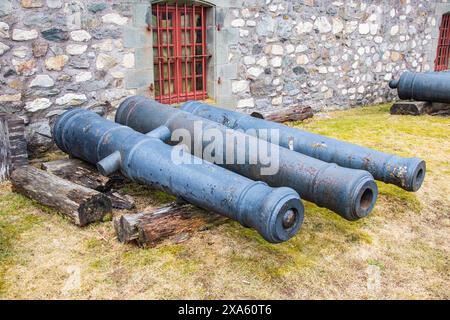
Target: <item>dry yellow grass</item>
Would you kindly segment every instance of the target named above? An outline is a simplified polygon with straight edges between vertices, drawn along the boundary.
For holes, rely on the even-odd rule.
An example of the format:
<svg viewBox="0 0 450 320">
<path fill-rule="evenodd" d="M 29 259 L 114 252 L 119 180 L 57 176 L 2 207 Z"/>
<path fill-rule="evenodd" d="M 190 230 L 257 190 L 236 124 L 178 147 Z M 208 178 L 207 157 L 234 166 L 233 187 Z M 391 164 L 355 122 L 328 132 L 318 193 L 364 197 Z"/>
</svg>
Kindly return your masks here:
<svg viewBox="0 0 450 320">
<path fill-rule="evenodd" d="M 407 298 L 450 299 L 450 165 L 450 118 L 394 116 L 388 114 L 388 105 L 323 114 L 305 123 L 294 124 L 309 130 L 405 156 L 419 156 L 427 161 L 428 173 L 422 189 L 413 195 L 396 187 L 379 183 L 380 195 L 376 208 L 370 217 L 355 223 L 346 221 L 329 211 L 306 202 L 305 223 L 300 233 L 289 242 L 279 245 L 265 243 L 254 231 L 240 227 L 237 223 L 231 222 L 214 229 L 200 233 L 180 244 L 166 243 L 154 248 L 140 249 L 132 245 L 122 245 L 116 241 L 111 223 L 96 224 L 83 229 L 73 226 L 57 215 L 12 192 L 8 183 L 0 185 L 0 297 L 5 299 L 18 298 L 39 298 L 43 299 L 66 298 L 106 298 L 110 299 L 161 298 L 198 298 L 202 299 L 227 298 L 251 298 L 302 299 L 306 298 L 371 299 L 377 298 L 388 299 Z M 130 192 L 138 195 L 140 207 L 148 204 L 170 201 L 163 194 L 144 188 L 133 188 Z"/>
</svg>

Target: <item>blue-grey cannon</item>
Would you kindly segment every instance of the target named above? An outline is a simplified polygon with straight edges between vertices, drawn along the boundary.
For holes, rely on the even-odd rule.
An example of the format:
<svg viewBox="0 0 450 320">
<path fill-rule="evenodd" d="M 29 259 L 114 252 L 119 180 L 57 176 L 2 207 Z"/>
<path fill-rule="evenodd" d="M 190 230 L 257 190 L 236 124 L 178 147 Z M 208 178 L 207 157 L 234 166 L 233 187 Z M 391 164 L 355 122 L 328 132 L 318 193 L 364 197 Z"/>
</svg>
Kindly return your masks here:
<svg viewBox="0 0 450 320">
<path fill-rule="evenodd" d="M 128 127 L 117 124 L 101 117 L 93 112 L 80 109 L 72 109 L 61 115 L 57 120 L 53 128 L 53 136 L 56 143 L 61 150 L 73 156 L 97 165 L 100 172 L 107 175 L 119 170 L 131 180 L 161 189 L 199 207 L 213 211 L 230 218 L 239 221 L 242 225 L 256 229 L 267 241 L 274 243 L 286 241 L 297 233 L 303 221 L 304 209 L 298 193 L 289 188 L 272 188 L 263 182 L 256 182 L 220 167 L 204 161 L 193 161 L 194 164 L 174 164 L 171 160 L 173 148 L 159 140 L 167 135 L 167 128 L 161 127 L 146 135 L 137 132 Z"/>
<path fill-rule="evenodd" d="M 450 104 L 450 72 L 428 72 L 422 73 L 404 72 L 399 79 L 390 81 L 389 84 L 390 88 L 397 89 L 399 98 L 403 100 L 410 100 L 432 102 L 437 102 Z"/>
<path fill-rule="evenodd" d="M 192 114 L 220 123 L 232 129 L 250 130 L 251 133 L 260 136 L 261 130 L 273 129 L 280 131 L 279 145 L 305 155 L 316 158 L 329 163 L 335 163 L 343 167 L 365 170 L 371 173 L 375 179 L 399 186 L 408 191 L 417 191 L 421 186 L 425 176 L 426 166 L 424 160 L 417 158 L 406 158 L 378 151 L 321 135 L 304 131 L 281 124 L 244 114 L 208 105 L 200 102 L 192 101 L 183 104 L 181 109 Z"/>
<path fill-rule="evenodd" d="M 206 158 L 204 153 L 198 154 L 192 144 L 199 143 L 202 151 L 207 149 L 211 144 L 211 140 L 205 132 L 217 131 L 225 138 L 223 143 L 218 143 L 214 152 L 219 159 L 215 158 L 214 163 L 254 180 L 262 180 L 274 187 L 290 187 L 297 191 L 303 199 L 308 200 L 337 213 L 348 220 L 355 220 L 367 216 L 373 208 L 378 194 L 378 190 L 371 174 L 365 171 L 342 168 L 337 165 L 324 162 L 281 147 L 276 144 L 271 144 L 266 141 L 226 127 L 215 122 L 204 119 L 183 111 L 140 96 L 133 96 L 123 101 L 116 114 L 116 122 L 128 126 L 142 133 L 149 132 L 163 126 L 175 135 L 181 129 L 189 133 L 191 137 L 190 141 L 172 139 L 187 146 L 190 152 L 201 157 Z M 267 163 L 261 159 L 255 150 L 249 146 L 259 144 L 260 150 L 271 150 L 274 156 L 271 160 L 277 163 L 277 169 L 272 172 L 264 172 Z M 245 141 L 249 143 L 239 145 L 235 141 Z M 226 156 L 230 154 L 234 154 L 231 159 Z M 197 130 L 195 126 L 200 126 L 202 130 Z M 164 140 L 169 144 L 173 141 Z"/>
</svg>

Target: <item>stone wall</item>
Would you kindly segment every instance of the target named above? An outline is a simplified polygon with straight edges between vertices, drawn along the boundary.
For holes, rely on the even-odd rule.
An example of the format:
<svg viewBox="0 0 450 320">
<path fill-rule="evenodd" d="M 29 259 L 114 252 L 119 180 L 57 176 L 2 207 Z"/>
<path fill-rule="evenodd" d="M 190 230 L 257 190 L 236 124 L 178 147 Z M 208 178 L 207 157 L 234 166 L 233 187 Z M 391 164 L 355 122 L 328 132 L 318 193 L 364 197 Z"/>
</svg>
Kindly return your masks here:
<svg viewBox="0 0 450 320">
<path fill-rule="evenodd" d="M 334 1 L 306 0 L 302 1 L 268 0 L 245 0 L 242 9 L 232 11 L 233 18 L 231 25 L 239 30 L 240 37 L 239 44 L 235 49 L 233 58 L 239 65 L 239 78 L 232 83 L 233 93 L 239 96 L 238 107 L 245 110 L 264 109 L 293 106 L 300 104 L 312 106 L 316 110 L 324 110 L 379 103 L 395 99 L 396 93 L 387 87 L 388 81 L 405 70 L 420 71 L 432 71 L 436 51 L 435 47 L 431 48 L 433 32 L 436 38 L 440 16 L 435 15 L 436 1 L 405 0 L 395 1 Z M 446 10 L 440 11 L 450 11 L 450 7 L 445 3 Z"/>
<path fill-rule="evenodd" d="M 10 1 L 0 0 L 0 111 L 18 114 L 24 118 L 27 124 L 28 139 L 32 154 L 44 151 L 52 147 L 49 121 L 71 107 L 81 107 L 90 108 L 102 113 L 109 113 L 126 96 L 136 92 L 125 88 L 124 81 L 127 73 L 134 68 L 134 48 L 124 48 L 123 30 L 133 17 L 133 4 L 117 1 L 73 1 L 51 0 L 30 0 Z"/>
<path fill-rule="evenodd" d="M 388 81 L 405 70 L 432 71 L 441 14 L 450 11 L 450 5 L 444 1 L 408 0 L 367 0 L 361 1 L 321 0 L 210 0 L 201 2 L 208 4 L 207 32 L 208 48 L 211 57 L 208 67 L 208 94 L 221 105 L 247 112 L 255 110 L 264 111 L 299 105 L 310 105 L 316 110 L 325 110 L 390 101 L 395 98 L 395 92 L 387 88 Z M 28 140 L 33 154 L 51 148 L 49 121 L 70 107 L 85 107 L 112 116 L 117 105 L 125 96 L 138 93 L 152 96 L 153 66 L 152 37 L 148 25 L 151 0 L 121 0 L 117 1 L 81 0 L 0 0 L 0 110 L 20 115 L 27 123 Z"/>
</svg>

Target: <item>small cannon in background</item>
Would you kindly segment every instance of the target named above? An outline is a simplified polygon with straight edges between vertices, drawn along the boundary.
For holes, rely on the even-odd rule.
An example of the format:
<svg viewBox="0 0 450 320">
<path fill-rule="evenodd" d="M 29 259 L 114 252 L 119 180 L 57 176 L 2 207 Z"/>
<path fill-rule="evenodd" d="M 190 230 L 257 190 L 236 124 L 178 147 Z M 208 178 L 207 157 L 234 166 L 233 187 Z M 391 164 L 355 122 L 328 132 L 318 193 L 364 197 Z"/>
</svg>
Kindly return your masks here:
<svg viewBox="0 0 450 320">
<path fill-rule="evenodd" d="M 190 203 L 202 208 L 213 211 L 237 221 L 245 226 L 254 228 L 269 242 L 276 243 L 287 241 L 298 232 L 303 222 L 304 208 L 299 196 L 295 191 L 289 188 L 272 188 L 263 182 L 256 182 L 215 165 L 193 158 L 194 164 L 174 164 L 171 160 L 173 148 L 161 141 L 170 133 L 166 127 L 160 127 L 146 135 L 137 132 L 128 127 L 120 125 L 105 119 L 93 112 L 82 109 L 72 109 L 59 116 L 53 127 L 53 137 L 60 150 L 98 166 L 100 173 L 107 175 L 119 170 L 127 177 L 134 181 L 152 186 L 168 192 Z"/>
<path fill-rule="evenodd" d="M 281 124 L 254 117 L 241 113 L 216 107 L 196 101 L 190 101 L 182 105 L 182 110 L 206 119 L 214 121 L 233 129 L 247 130 L 252 129 L 254 134 L 258 136 L 261 129 L 265 130 L 270 129 L 279 130 L 280 134 L 279 144 L 283 147 L 329 163 L 335 163 L 343 167 L 355 169 L 365 170 L 371 173 L 375 179 L 399 186 L 408 191 L 417 191 L 421 186 L 425 177 L 426 165 L 422 159 L 416 158 L 406 158 L 378 151 L 321 135 L 308 132 Z"/>
<path fill-rule="evenodd" d="M 393 104 L 390 113 L 396 115 L 419 115 L 423 114 L 436 115 L 450 115 L 450 72 L 447 71 L 437 72 L 415 73 L 406 71 L 396 80 L 389 81 L 389 87 L 397 90 L 399 98 L 404 101 L 399 101 Z"/>
<path fill-rule="evenodd" d="M 362 170 L 356 170 L 340 167 L 335 164 L 321 161 L 290 150 L 235 130 L 231 130 L 220 124 L 172 107 L 141 96 L 132 96 L 123 101 L 116 112 L 116 122 L 129 126 L 137 131 L 144 133 L 154 130 L 161 126 L 166 127 L 172 133 L 178 129 L 185 129 L 195 141 L 182 141 L 193 153 L 194 147 L 189 144 L 198 142 L 204 151 L 211 142 L 209 137 L 196 133 L 196 124 L 200 124 L 204 133 L 209 129 L 219 131 L 222 137 L 232 135 L 241 141 L 250 141 L 245 146 L 224 143 L 217 146 L 221 151 L 221 156 L 226 157 L 230 152 L 242 154 L 245 159 L 244 163 L 239 162 L 237 157 L 233 157 L 232 162 L 228 162 L 223 158 L 219 159 L 221 166 L 254 180 L 266 181 L 270 186 L 279 187 L 284 186 L 292 188 L 298 192 L 303 199 L 313 202 L 320 206 L 325 207 L 337 213 L 344 218 L 352 221 L 365 217 L 373 210 L 378 194 L 378 190 L 371 174 Z M 255 144 L 266 145 L 263 149 L 273 149 L 278 155 L 278 159 L 273 159 L 279 162 L 278 171 L 270 174 L 263 174 L 262 170 L 265 165 L 250 146 Z"/>
<path fill-rule="evenodd" d="M 398 80 L 391 80 L 388 86 L 392 89 L 397 89 L 399 98 L 403 100 L 410 100 L 432 102 L 437 102 L 450 104 L 450 72 L 437 72 L 415 73 L 406 71 L 402 74 Z"/>
</svg>

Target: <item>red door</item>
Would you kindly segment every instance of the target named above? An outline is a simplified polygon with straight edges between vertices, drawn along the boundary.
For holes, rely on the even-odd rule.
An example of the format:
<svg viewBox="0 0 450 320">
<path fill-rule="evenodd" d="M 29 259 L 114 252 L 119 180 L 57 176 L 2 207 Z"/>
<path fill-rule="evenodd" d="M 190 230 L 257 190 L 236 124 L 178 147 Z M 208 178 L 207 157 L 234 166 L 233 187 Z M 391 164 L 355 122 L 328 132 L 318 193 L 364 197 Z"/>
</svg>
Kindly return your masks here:
<svg viewBox="0 0 450 320">
<path fill-rule="evenodd" d="M 153 34 L 155 93 L 155 99 L 163 103 L 177 103 L 189 100 L 202 100 L 207 98 L 206 87 L 206 42 L 205 7 L 171 4 L 158 4 L 153 6 L 152 26 Z"/>
<path fill-rule="evenodd" d="M 436 60 L 435 61 L 435 71 L 443 71 L 449 69 L 450 47 L 450 14 L 443 15 L 441 24 L 439 28 L 440 32 L 438 43 Z"/>
</svg>

